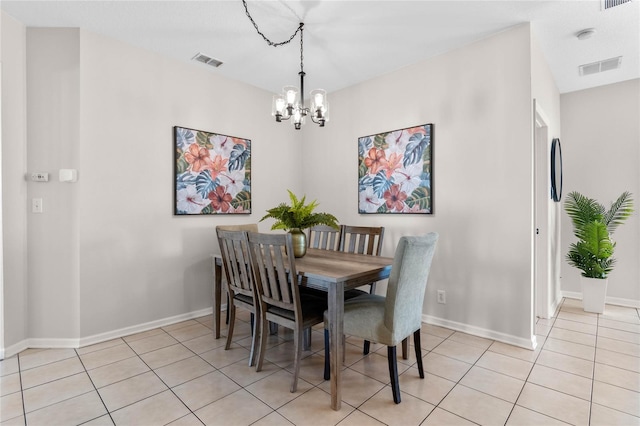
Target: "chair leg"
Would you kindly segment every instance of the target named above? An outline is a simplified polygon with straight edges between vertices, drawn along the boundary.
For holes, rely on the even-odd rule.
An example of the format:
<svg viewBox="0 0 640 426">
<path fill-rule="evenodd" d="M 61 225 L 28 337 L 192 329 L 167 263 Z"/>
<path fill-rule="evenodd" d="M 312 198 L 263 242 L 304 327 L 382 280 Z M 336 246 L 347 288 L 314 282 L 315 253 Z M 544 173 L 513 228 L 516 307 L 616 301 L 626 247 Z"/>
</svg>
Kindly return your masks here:
<svg viewBox="0 0 640 426">
<path fill-rule="evenodd" d="M 404 360 L 408 360 L 409 356 L 408 353 L 409 339 L 407 336 L 402 342 L 402 356 Z"/>
<path fill-rule="evenodd" d="M 421 349 L 421 344 L 420 329 L 418 329 L 418 330 L 414 332 L 414 343 L 415 351 L 419 373 L 420 378 L 423 379 L 424 377 L 423 363 Z"/>
<path fill-rule="evenodd" d="M 302 350 L 303 330 L 299 328 L 294 328 L 294 343 L 295 349 L 294 370 L 292 382 L 290 390 L 291 393 L 295 393 L 297 390 L 297 384 L 299 373 L 301 357 Z"/>
<path fill-rule="evenodd" d="M 376 286 L 376 282 L 374 282 L 370 284 L 370 294 L 375 294 Z"/>
<path fill-rule="evenodd" d="M 267 331 L 268 327 L 266 318 L 262 316 L 258 321 L 258 330 L 259 338 L 258 353 L 256 365 L 256 370 L 257 372 L 261 371 L 263 363 L 266 350 Z"/>
<path fill-rule="evenodd" d="M 303 330 L 303 350 L 306 351 L 312 350 L 311 349 L 312 331 L 311 327 L 308 327 Z"/>
<path fill-rule="evenodd" d="M 229 350 L 232 340 L 235 322 L 235 316 L 236 312 L 235 307 L 232 303 L 228 303 L 227 308 L 227 312 L 229 316 L 229 321 L 227 333 L 227 338 L 225 346 L 225 350 Z"/>
<path fill-rule="evenodd" d="M 398 373 L 397 370 L 397 362 L 396 358 L 397 354 L 395 346 L 388 346 L 388 362 L 390 378 L 393 396 L 394 401 L 397 405 L 401 402 Z"/>
<path fill-rule="evenodd" d="M 230 299 L 228 293 L 227 294 L 227 301 L 226 318 L 226 324 L 229 324 L 230 318 Z"/>
<path fill-rule="evenodd" d="M 252 311 L 250 319 L 252 336 L 252 340 L 249 359 L 249 366 L 254 366 L 256 363 L 256 359 L 257 351 L 259 343 L 259 334 L 260 336 L 259 330 L 257 326 L 257 322 L 255 320 L 255 315 Z"/>
<path fill-rule="evenodd" d="M 329 330 L 325 328 L 324 331 L 324 343 L 325 347 L 324 352 L 325 356 L 324 367 L 324 380 L 330 380 L 330 358 L 329 347 L 330 343 L 329 334 Z"/>
<path fill-rule="evenodd" d="M 277 335 L 278 333 L 278 324 L 274 322 L 269 322 L 269 331 L 271 335 Z"/>
<path fill-rule="evenodd" d="M 365 355 L 369 354 L 370 350 L 370 341 L 366 340 L 364 341 L 363 350 L 363 355 Z"/>
</svg>

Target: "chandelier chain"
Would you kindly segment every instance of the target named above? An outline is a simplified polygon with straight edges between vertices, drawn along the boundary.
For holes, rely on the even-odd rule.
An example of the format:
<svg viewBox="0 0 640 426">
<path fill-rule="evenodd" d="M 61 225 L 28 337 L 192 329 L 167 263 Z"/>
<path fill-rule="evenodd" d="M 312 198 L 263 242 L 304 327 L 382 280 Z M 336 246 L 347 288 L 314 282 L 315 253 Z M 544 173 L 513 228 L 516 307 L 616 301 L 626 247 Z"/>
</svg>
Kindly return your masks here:
<svg viewBox="0 0 640 426">
<path fill-rule="evenodd" d="M 300 23 L 298 27 L 294 33 L 288 38 L 290 39 L 280 42 L 273 42 L 262 33 L 259 29 L 257 24 L 252 17 L 249 12 L 246 0 L 242 0 L 245 10 L 247 17 L 249 18 L 257 32 L 267 43 L 269 45 L 275 47 L 285 45 L 291 42 L 295 37 L 298 33 L 302 31 L 303 23 Z M 301 43 L 302 45 L 302 38 Z"/>
<path fill-rule="evenodd" d="M 304 73 L 303 64 L 303 23 L 300 23 L 299 29 L 300 33 L 300 69 L 302 73 Z"/>
</svg>

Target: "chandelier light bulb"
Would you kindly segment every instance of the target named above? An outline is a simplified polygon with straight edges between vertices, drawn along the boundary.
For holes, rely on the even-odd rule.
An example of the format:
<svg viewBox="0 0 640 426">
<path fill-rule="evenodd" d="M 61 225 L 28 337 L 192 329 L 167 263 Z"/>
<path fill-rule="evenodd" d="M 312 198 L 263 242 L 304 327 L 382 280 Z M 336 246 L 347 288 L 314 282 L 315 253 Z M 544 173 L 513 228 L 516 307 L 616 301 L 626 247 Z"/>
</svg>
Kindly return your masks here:
<svg viewBox="0 0 640 426">
<path fill-rule="evenodd" d="M 298 92 L 297 88 L 291 86 L 287 86 L 283 88 L 283 90 L 285 94 L 287 106 L 291 106 L 296 104 L 296 101 Z"/>
</svg>

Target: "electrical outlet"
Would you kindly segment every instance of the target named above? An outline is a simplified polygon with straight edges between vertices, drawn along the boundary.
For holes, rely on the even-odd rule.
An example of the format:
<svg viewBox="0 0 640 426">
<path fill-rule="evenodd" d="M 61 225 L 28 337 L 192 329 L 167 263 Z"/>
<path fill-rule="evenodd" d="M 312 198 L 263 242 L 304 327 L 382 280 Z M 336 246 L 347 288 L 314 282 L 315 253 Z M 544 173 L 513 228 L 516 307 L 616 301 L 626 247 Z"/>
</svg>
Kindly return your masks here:
<svg viewBox="0 0 640 426">
<path fill-rule="evenodd" d="M 440 304 L 446 304 L 446 292 L 443 290 L 437 290 L 437 302 Z"/>
</svg>

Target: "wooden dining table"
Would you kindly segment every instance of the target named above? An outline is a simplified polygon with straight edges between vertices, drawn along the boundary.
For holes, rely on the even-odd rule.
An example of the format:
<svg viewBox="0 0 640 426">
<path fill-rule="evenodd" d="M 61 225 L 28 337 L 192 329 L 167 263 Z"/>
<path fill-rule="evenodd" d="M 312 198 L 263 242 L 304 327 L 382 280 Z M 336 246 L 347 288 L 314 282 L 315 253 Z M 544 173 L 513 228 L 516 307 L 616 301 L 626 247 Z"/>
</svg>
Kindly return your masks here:
<svg viewBox="0 0 640 426">
<path fill-rule="evenodd" d="M 342 337 L 343 331 L 344 299 L 344 291 L 388 278 L 390 274 L 393 258 L 349 253 L 328 250 L 314 249 L 309 248 L 304 257 L 296 258 L 295 262 L 300 284 L 328 292 L 328 314 L 330 338 L 330 370 L 331 392 L 331 408 L 339 411 L 341 407 L 341 366 L 343 358 L 344 344 Z M 213 322 L 215 339 L 220 337 L 220 321 L 222 286 L 222 263 L 220 255 L 213 255 Z"/>
</svg>

